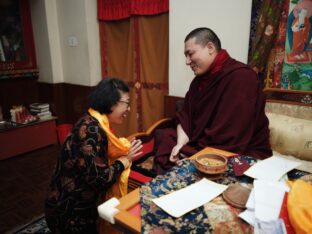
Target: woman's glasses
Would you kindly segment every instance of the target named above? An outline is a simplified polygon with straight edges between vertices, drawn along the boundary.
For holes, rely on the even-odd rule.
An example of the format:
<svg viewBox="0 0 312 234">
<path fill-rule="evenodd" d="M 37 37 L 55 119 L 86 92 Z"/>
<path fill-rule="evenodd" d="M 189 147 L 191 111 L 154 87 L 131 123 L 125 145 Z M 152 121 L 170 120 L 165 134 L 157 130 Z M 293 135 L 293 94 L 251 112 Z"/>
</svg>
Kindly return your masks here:
<svg viewBox="0 0 312 234">
<path fill-rule="evenodd" d="M 117 102 L 125 103 L 127 105 L 127 109 L 130 105 L 130 102 L 120 100 L 120 101 Z"/>
</svg>

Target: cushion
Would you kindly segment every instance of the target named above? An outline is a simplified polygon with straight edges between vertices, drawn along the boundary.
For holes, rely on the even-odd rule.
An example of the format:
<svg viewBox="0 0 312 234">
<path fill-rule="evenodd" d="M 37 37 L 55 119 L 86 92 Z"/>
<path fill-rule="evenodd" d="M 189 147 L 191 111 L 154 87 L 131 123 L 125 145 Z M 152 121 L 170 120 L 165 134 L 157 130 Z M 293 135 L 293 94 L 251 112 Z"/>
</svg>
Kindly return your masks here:
<svg viewBox="0 0 312 234">
<path fill-rule="evenodd" d="M 270 142 L 273 150 L 285 155 L 291 155 L 297 158 L 312 161 L 312 120 L 301 119 L 279 114 L 271 113 L 266 113 L 269 119 L 270 135 Z"/>
<path fill-rule="evenodd" d="M 280 103 L 270 102 L 266 102 L 265 109 L 266 113 L 274 113 L 284 115 L 301 119 L 312 120 L 312 107 L 310 106 L 296 105 L 292 104 Z"/>
</svg>

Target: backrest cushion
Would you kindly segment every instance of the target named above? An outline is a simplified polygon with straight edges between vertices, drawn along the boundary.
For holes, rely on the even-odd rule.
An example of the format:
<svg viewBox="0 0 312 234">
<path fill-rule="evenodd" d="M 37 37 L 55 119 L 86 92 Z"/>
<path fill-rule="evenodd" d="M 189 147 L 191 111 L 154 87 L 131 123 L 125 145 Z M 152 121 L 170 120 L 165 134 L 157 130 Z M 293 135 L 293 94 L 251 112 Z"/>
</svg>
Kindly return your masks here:
<svg viewBox="0 0 312 234">
<path fill-rule="evenodd" d="M 312 106 L 307 106 L 292 104 L 282 103 L 266 101 L 265 112 L 268 113 L 274 113 L 284 115 L 301 119 L 312 120 Z"/>
<path fill-rule="evenodd" d="M 300 159 L 312 161 L 312 120 L 301 119 L 279 114 L 273 113 L 265 113 L 269 119 L 270 135 L 270 142 L 273 149 L 278 152 L 285 155 L 292 155 Z"/>
</svg>

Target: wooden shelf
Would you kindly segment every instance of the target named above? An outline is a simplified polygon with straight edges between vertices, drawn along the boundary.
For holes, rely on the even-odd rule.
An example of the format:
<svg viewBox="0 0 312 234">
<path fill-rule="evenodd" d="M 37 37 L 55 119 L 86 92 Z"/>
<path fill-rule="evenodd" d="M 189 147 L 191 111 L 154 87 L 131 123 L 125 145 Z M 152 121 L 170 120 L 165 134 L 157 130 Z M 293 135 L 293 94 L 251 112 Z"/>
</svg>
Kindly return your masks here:
<svg viewBox="0 0 312 234">
<path fill-rule="evenodd" d="M 9 128 L 1 131 L 0 134 L 0 160 L 8 158 L 37 149 L 53 144 L 57 144 L 56 117 L 51 117 L 46 119 L 31 123 L 23 125 L 19 125 L 13 128 Z"/>
</svg>

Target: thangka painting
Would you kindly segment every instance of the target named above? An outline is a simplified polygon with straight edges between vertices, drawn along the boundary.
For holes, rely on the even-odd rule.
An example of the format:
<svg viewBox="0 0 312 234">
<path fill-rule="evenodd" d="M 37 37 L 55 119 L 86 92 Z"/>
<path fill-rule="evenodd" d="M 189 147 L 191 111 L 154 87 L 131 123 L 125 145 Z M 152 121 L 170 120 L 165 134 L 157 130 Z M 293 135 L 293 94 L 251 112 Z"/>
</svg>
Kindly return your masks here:
<svg viewBox="0 0 312 234">
<path fill-rule="evenodd" d="M 312 29 L 311 31 L 312 23 L 312 0 L 290 0 L 289 11 L 289 15 L 287 25 L 287 36 L 285 44 L 285 57 L 282 75 L 282 81 L 281 85 L 283 89 L 294 90 L 301 90 L 312 91 Z"/>
<path fill-rule="evenodd" d="M 34 77 L 38 76 L 38 71 L 36 61 L 35 51 L 32 28 L 29 4 L 29 1 L 21 0 L 16 0 L 6 1 L 0 0 L 0 79 L 24 77 Z"/>
</svg>

